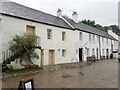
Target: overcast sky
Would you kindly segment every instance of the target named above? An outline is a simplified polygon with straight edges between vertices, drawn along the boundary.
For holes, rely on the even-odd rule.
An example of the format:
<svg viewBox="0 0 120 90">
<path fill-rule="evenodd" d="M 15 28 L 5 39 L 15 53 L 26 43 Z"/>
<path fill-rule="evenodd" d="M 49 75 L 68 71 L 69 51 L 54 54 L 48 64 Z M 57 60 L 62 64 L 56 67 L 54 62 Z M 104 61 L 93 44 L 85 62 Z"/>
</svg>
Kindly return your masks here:
<svg viewBox="0 0 120 90">
<path fill-rule="evenodd" d="M 73 11 L 77 11 L 79 16 L 79 20 L 88 19 L 97 21 L 95 22 L 99 24 L 106 26 L 104 25 L 110 25 L 114 24 L 118 25 L 118 1 L 120 0 L 9 0 L 12 1 L 22 4 L 26 6 L 31 7 L 38 10 L 48 13 L 53 14 L 51 15 L 56 15 L 56 12 L 58 8 L 62 10 L 63 11 L 63 15 L 66 15 L 70 17 L 71 19 L 72 13 Z"/>
</svg>

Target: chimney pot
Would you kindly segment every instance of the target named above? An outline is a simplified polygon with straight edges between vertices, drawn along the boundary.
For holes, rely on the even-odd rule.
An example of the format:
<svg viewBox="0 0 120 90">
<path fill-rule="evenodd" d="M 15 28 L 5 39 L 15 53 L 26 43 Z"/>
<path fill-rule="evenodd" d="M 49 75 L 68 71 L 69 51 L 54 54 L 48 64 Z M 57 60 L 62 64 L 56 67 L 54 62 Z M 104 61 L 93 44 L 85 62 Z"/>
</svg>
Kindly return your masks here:
<svg viewBox="0 0 120 90">
<path fill-rule="evenodd" d="M 75 10 L 72 15 L 73 22 L 74 20 L 77 24 L 78 22 L 78 14 Z"/>
<path fill-rule="evenodd" d="M 112 30 L 112 27 L 109 27 L 108 30 Z"/>
<path fill-rule="evenodd" d="M 62 15 L 62 10 L 58 9 L 57 14 L 58 17 L 61 17 Z"/>
</svg>

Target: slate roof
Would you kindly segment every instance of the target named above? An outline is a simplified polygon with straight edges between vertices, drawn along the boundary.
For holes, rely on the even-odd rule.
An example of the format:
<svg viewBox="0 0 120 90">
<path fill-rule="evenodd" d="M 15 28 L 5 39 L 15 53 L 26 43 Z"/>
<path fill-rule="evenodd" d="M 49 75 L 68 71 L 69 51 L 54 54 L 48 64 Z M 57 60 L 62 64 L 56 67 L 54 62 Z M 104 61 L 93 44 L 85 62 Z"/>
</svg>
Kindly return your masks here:
<svg viewBox="0 0 120 90">
<path fill-rule="evenodd" d="M 65 16 L 62 17 L 67 20 L 74 28 L 75 26 L 75 29 L 82 31 L 83 31 L 93 34 L 99 35 L 103 37 L 109 38 L 115 40 L 117 40 L 115 38 L 110 35 L 106 32 L 100 30 L 87 25 L 82 23 L 77 23 L 75 22 L 71 19 Z"/>
<path fill-rule="evenodd" d="M 65 21 L 60 18 L 53 15 L 49 14 L 33 9 L 19 4 L 9 1 L 10 2 L 2 2 L 2 7 L 0 9 L 0 13 L 2 13 L 2 14 L 11 16 L 15 17 L 29 20 L 41 23 L 50 25 L 59 27 L 64 28 L 70 29 L 73 30 Z M 78 23 L 80 24 L 74 22 L 73 20 L 67 17 L 62 16 L 75 28 L 75 29 L 80 30 L 94 34 L 95 34 L 108 38 L 116 40 L 114 39 L 116 38 L 114 38 L 105 32 L 102 31 L 95 28 L 89 26 L 82 23 Z"/>
<path fill-rule="evenodd" d="M 71 29 L 71 27 L 61 19 L 60 18 L 46 13 L 33 9 L 19 4 L 9 1 L 10 2 L 2 2 L 2 14 L 13 16 L 26 19 L 31 20 L 42 23 L 51 25 L 65 28 Z"/>
</svg>

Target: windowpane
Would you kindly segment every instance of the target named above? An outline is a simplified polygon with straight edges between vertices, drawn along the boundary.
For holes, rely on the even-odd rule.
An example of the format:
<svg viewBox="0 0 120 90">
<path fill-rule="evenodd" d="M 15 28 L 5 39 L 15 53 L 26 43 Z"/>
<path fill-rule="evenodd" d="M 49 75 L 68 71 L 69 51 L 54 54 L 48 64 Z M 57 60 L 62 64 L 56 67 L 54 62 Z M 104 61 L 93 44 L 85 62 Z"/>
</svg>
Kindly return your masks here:
<svg viewBox="0 0 120 90">
<path fill-rule="evenodd" d="M 95 49 L 92 49 L 92 55 L 95 55 Z"/>
<path fill-rule="evenodd" d="M 65 32 L 62 32 L 62 41 L 65 41 Z"/>
<path fill-rule="evenodd" d="M 52 31 L 53 30 L 49 29 L 47 31 L 47 39 L 51 39 L 52 35 Z"/>
<path fill-rule="evenodd" d="M 89 42 L 91 42 L 91 34 L 89 34 Z"/>
<path fill-rule="evenodd" d="M 108 44 L 108 39 L 106 39 L 107 41 L 107 46 Z"/>
<path fill-rule="evenodd" d="M 104 45 L 104 37 L 102 37 L 102 41 Z"/>
<path fill-rule="evenodd" d="M 87 56 L 89 56 L 89 47 L 87 50 Z"/>
<path fill-rule="evenodd" d="M 82 40 L 83 36 L 81 31 L 79 34 L 79 40 L 83 41 Z"/>
<path fill-rule="evenodd" d="M 103 57 L 104 55 L 104 49 L 102 49 Z"/>
<path fill-rule="evenodd" d="M 95 44 L 95 35 L 93 35 L 93 41 Z"/>
<path fill-rule="evenodd" d="M 66 50 L 62 50 L 62 56 L 65 57 L 66 55 Z"/>
</svg>

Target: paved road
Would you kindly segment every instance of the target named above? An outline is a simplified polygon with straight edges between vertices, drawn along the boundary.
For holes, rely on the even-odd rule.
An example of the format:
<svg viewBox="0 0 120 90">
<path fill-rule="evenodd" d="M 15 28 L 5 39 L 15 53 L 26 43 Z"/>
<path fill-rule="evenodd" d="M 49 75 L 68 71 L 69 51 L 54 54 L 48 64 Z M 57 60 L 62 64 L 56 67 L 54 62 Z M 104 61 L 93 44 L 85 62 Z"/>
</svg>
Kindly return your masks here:
<svg viewBox="0 0 120 90">
<path fill-rule="evenodd" d="M 32 76 L 34 79 L 35 87 L 38 88 L 118 88 L 118 61 L 116 60 L 102 60 L 97 62 L 96 62 L 89 66 L 88 66 L 77 68 L 65 70 L 62 70 L 50 72 L 43 72 L 32 75 L 30 75 L 15 77 L 11 77 L 3 79 L 3 88 L 17 88 L 18 85 L 20 80 L 27 77 L 31 77 Z"/>
</svg>

